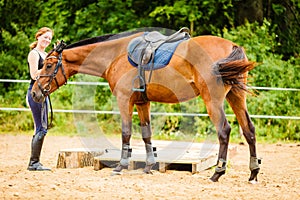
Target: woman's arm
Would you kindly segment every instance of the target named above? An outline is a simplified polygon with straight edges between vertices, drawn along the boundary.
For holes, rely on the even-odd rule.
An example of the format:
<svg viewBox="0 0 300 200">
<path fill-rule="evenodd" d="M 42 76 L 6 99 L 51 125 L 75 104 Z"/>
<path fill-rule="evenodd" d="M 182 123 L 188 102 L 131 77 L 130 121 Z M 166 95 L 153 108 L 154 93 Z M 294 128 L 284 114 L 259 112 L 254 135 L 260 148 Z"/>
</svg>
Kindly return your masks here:
<svg viewBox="0 0 300 200">
<path fill-rule="evenodd" d="M 36 78 L 40 73 L 41 70 L 38 70 L 39 56 L 38 52 L 33 50 L 29 52 L 28 57 L 29 68 L 30 70 L 30 75 L 33 80 L 36 80 Z"/>
</svg>

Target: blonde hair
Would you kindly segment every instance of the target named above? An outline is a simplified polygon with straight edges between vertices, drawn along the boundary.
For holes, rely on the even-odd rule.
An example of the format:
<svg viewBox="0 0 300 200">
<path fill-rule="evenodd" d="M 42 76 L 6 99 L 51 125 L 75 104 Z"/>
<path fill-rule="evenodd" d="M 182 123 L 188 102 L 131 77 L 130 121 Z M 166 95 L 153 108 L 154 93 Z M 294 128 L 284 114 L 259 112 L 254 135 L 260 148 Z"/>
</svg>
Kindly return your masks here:
<svg viewBox="0 0 300 200">
<path fill-rule="evenodd" d="M 51 29 L 47 27 L 43 27 L 41 28 L 36 32 L 35 37 L 36 41 L 32 42 L 29 46 L 31 50 L 35 48 L 37 45 L 37 38 L 47 32 L 51 32 L 53 37 L 54 33 L 55 32 Z"/>
</svg>

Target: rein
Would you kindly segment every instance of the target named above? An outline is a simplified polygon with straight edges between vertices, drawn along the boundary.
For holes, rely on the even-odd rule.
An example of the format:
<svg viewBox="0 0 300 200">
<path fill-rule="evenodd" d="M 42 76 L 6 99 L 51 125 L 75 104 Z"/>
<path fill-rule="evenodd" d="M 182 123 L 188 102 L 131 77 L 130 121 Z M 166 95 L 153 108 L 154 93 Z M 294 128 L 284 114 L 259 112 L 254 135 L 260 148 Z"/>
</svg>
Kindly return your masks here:
<svg viewBox="0 0 300 200">
<path fill-rule="evenodd" d="M 47 123 L 46 123 L 42 120 L 42 125 L 44 128 L 49 129 L 53 127 L 53 110 L 51 101 L 50 96 L 51 95 L 48 95 L 48 99 L 50 110 L 50 122 L 48 125 L 48 117 L 47 119 Z M 42 118 L 43 119 L 44 119 L 45 109 L 46 102 L 45 104 L 45 102 L 43 103 L 42 104 L 41 114 Z"/>
</svg>

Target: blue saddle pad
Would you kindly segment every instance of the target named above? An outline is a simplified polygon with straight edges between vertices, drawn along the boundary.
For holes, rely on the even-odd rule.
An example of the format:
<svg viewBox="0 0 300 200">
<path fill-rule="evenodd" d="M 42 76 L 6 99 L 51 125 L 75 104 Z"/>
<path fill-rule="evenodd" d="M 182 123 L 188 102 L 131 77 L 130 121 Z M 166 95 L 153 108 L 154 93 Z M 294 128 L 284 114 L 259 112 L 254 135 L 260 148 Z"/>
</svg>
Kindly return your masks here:
<svg viewBox="0 0 300 200">
<path fill-rule="evenodd" d="M 179 44 L 185 40 L 187 39 L 185 38 L 183 39 L 175 42 L 169 43 L 164 43 L 157 49 L 156 50 L 154 56 L 153 62 L 152 64 L 151 60 L 146 64 L 142 66 L 145 70 L 151 70 L 153 64 L 153 70 L 159 69 L 165 67 L 170 61 L 172 57 L 174 52 Z M 136 63 L 128 56 L 128 60 L 131 64 L 132 66 L 137 67 L 138 67 L 138 64 Z"/>
</svg>

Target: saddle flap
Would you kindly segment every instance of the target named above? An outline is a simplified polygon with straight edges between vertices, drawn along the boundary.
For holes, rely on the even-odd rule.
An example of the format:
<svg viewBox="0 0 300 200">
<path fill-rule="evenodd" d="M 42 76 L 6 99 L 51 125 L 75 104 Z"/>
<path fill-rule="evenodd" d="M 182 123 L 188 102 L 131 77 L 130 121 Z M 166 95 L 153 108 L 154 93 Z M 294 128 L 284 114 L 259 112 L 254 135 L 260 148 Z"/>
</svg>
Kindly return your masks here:
<svg viewBox="0 0 300 200">
<path fill-rule="evenodd" d="M 149 42 L 155 43 L 159 41 L 164 41 L 166 40 L 168 36 L 166 36 L 156 31 L 151 31 L 153 32 L 150 32 L 146 35 L 144 37 L 145 40 Z"/>
</svg>

